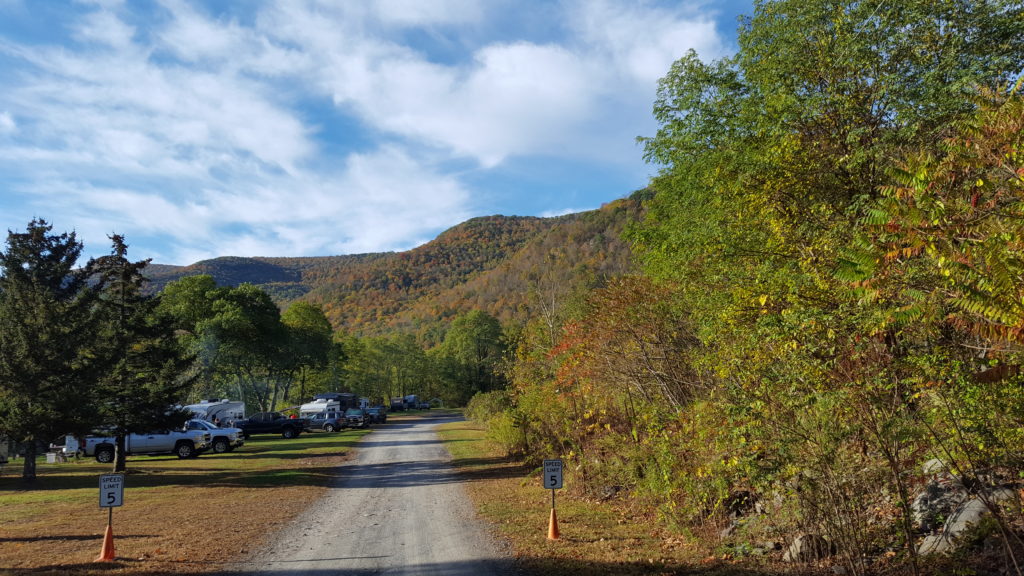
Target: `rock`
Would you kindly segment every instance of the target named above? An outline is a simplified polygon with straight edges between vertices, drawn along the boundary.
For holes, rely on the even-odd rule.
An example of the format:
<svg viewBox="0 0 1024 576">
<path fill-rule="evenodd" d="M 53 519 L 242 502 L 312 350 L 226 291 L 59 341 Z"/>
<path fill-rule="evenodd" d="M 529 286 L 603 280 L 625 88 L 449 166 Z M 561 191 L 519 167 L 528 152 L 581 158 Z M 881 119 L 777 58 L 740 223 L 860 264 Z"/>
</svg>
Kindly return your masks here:
<svg viewBox="0 0 1024 576">
<path fill-rule="evenodd" d="M 797 537 L 791 544 L 783 556 L 783 561 L 788 562 L 808 562 L 822 559 L 830 555 L 831 547 L 827 540 L 819 536 L 811 534 L 805 534 Z"/>
<path fill-rule="evenodd" d="M 727 539 L 734 535 L 738 528 L 738 524 L 736 522 L 732 522 L 719 533 L 720 539 Z"/>
<path fill-rule="evenodd" d="M 954 543 L 943 534 L 928 535 L 920 544 L 918 550 L 918 554 L 922 556 L 933 554 L 944 554 L 950 551 L 954 548 Z"/>
<path fill-rule="evenodd" d="M 941 527 L 940 519 L 948 518 L 954 509 L 966 498 L 966 494 L 956 485 L 930 480 L 922 491 L 915 497 L 911 504 L 912 516 L 917 530 L 924 532 L 934 531 Z"/>
<path fill-rule="evenodd" d="M 946 464 L 938 459 L 932 459 L 922 464 L 922 470 L 925 475 L 940 475 L 948 472 Z"/>
<path fill-rule="evenodd" d="M 944 524 L 940 533 L 926 537 L 919 546 L 918 553 L 922 555 L 946 553 L 956 548 L 960 541 L 969 530 L 979 525 L 983 519 L 991 515 L 989 508 L 981 498 L 975 497 L 960 503 L 953 511 Z M 990 502 L 999 505 L 1019 506 L 1017 492 L 1008 488 L 996 488 L 985 495 Z"/>
</svg>

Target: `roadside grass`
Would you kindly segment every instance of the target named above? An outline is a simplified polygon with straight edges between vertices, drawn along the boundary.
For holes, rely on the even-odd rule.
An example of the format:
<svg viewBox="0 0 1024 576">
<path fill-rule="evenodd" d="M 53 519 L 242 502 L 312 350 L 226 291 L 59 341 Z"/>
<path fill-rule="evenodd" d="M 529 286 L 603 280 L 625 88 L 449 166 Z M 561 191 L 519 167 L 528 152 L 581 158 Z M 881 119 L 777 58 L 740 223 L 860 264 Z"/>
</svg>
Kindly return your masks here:
<svg viewBox="0 0 1024 576">
<path fill-rule="evenodd" d="M 589 575 L 661 575 L 679 574 L 709 576 L 759 576 L 778 573 L 763 567 L 735 564 L 728 559 L 714 556 L 696 541 L 664 529 L 647 513 L 632 507 L 627 500 L 597 501 L 570 496 L 571 475 L 565 476 L 567 490 L 557 491 L 555 500 L 559 540 L 548 540 L 548 534 L 552 496 L 550 490 L 542 489 L 540 469 L 531 469 L 504 456 L 485 436 L 484 430 L 468 420 L 441 426 L 438 432 L 452 456 L 452 463 L 467 480 L 467 488 L 480 514 L 494 526 L 497 537 L 508 542 L 520 566 L 528 573 L 536 576 Z"/>
<path fill-rule="evenodd" d="M 276 436 L 254 436 L 241 448 L 225 454 L 207 453 L 197 458 L 181 460 L 173 456 L 134 456 L 128 457 L 123 506 L 113 509 L 113 528 L 117 560 L 110 563 L 93 563 L 100 551 L 108 510 L 99 508 L 98 476 L 110 473 L 113 466 L 86 459 L 50 464 L 37 459 L 37 479 L 29 485 L 21 481 L 21 460 L 9 462 L 0 478 L 0 576 L 30 574 L 71 574 L 80 575 L 184 573 L 207 572 L 220 563 L 242 556 L 262 545 L 265 538 L 316 500 L 334 477 L 334 469 L 346 459 L 354 444 L 370 430 L 348 430 L 337 433 L 308 433 L 290 441 Z"/>
</svg>

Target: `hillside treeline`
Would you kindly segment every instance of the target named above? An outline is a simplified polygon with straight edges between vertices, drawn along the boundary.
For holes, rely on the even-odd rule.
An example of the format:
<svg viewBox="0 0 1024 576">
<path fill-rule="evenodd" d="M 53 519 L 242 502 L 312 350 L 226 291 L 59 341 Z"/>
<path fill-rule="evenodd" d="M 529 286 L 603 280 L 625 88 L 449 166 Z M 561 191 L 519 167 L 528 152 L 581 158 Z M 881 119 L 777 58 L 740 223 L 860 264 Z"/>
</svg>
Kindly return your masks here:
<svg viewBox="0 0 1024 576">
<path fill-rule="evenodd" d="M 709 63 L 687 53 L 660 82 L 654 112 L 661 129 L 643 142 L 647 158 L 663 168 L 653 180 L 645 219 L 629 231 L 640 272 L 589 292 L 582 302 L 530 318 L 508 366 L 510 389 L 474 398 L 469 410 L 508 451 L 532 459 L 564 457 L 577 490 L 597 499 L 622 494 L 658 510 L 663 521 L 708 539 L 727 555 L 768 554 L 785 544 L 790 560 L 828 559 L 846 573 L 1020 573 L 1024 560 L 1019 494 L 1024 476 L 1024 349 L 1024 97 L 1024 9 L 1018 1 L 833 2 L 784 0 L 757 3 L 754 15 L 741 23 L 737 55 Z M 967 506 L 980 512 L 965 526 L 954 526 Z"/>
</svg>

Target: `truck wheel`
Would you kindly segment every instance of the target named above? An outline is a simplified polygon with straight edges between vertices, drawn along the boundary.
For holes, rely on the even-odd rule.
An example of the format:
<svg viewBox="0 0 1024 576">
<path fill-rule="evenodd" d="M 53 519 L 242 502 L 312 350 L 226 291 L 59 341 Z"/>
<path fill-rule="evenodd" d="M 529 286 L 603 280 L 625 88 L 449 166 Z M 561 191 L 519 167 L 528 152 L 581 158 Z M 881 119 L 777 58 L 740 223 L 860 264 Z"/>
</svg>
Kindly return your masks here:
<svg viewBox="0 0 1024 576">
<path fill-rule="evenodd" d="M 327 432 L 334 432 L 335 428 L 333 424 L 328 423 L 324 425 L 324 430 Z"/>
<path fill-rule="evenodd" d="M 95 458 L 97 462 L 104 463 L 109 463 L 113 462 L 115 454 L 114 448 L 110 447 L 100 447 L 96 449 Z"/>
<path fill-rule="evenodd" d="M 283 438 L 288 439 L 296 438 L 298 436 L 298 432 L 294 428 L 288 427 L 283 430 L 282 433 Z"/>
<path fill-rule="evenodd" d="M 195 456 L 196 454 L 194 446 L 191 442 L 183 441 L 178 444 L 175 448 L 175 452 L 177 456 L 181 459 L 189 458 Z"/>
<path fill-rule="evenodd" d="M 213 452 L 219 454 L 227 452 L 229 450 L 229 446 L 228 442 L 226 438 L 215 438 L 212 444 L 212 448 Z"/>
</svg>

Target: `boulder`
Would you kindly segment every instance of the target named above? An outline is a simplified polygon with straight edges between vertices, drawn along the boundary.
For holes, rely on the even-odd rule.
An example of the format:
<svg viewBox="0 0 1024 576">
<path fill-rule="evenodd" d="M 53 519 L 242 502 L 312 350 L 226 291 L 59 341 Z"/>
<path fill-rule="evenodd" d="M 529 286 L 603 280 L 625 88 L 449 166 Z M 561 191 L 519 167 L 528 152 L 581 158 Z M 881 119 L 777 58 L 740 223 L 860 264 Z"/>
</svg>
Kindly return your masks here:
<svg viewBox="0 0 1024 576">
<path fill-rule="evenodd" d="M 991 511 L 982 498 L 974 497 L 961 502 L 949 516 L 944 524 L 940 533 L 926 537 L 919 546 L 918 553 L 922 555 L 947 553 L 955 549 L 968 531 L 980 524 L 983 519 L 991 515 Z M 1009 488 L 997 488 L 986 493 L 985 497 L 989 502 L 999 505 L 1019 506 L 1018 494 Z"/>
<path fill-rule="evenodd" d="M 804 534 L 797 537 L 790 545 L 783 556 L 783 561 L 788 562 L 809 562 L 822 559 L 828 557 L 831 553 L 831 546 L 827 540 L 820 536 L 812 534 Z"/>
<path fill-rule="evenodd" d="M 959 485 L 947 482 L 942 482 L 933 479 L 929 481 L 911 503 L 911 510 L 916 529 L 922 532 L 931 532 L 940 528 L 944 519 L 949 518 L 954 509 L 966 499 L 966 494 Z"/>
</svg>

